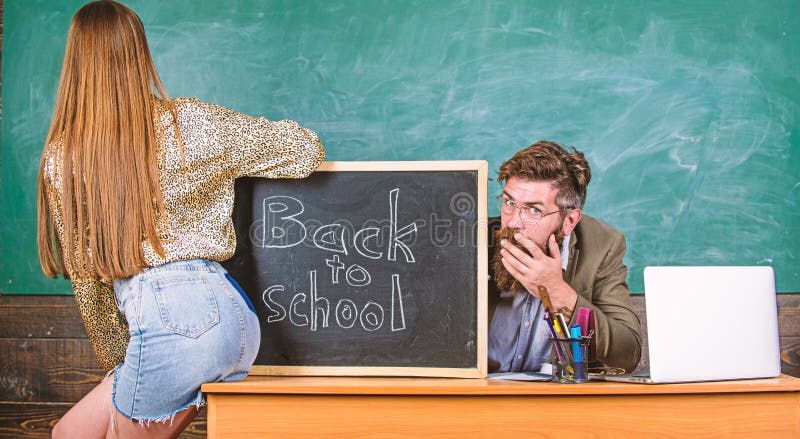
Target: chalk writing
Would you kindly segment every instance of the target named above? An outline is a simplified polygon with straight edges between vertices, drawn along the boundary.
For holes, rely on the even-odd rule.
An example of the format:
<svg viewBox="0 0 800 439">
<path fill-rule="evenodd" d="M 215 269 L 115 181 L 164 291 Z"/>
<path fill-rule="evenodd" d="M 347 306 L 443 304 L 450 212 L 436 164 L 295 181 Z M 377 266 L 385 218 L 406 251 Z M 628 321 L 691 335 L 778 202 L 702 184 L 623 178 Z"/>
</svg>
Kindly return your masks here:
<svg viewBox="0 0 800 439">
<path fill-rule="evenodd" d="M 332 303 L 320 289 L 320 281 L 316 268 L 307 272 L 307 285 L 303 285 L 303 291 L 288 293 L 285 285 L 271 285 L 263 291 L 261 297 L 267 311 L 266 322 L 270 324 L 287 320 L 295 327 L 307 327 L 312 333 L 331 327 L 332 321 L 340 328 L 348 329 L 357 327 L 369 332 L 381 329 L 386 321 L 386 309 L 380 303 L 380 288 L 373 289 L 370 297 L 359 297 L 359 289 L 372 284 L 373 280 L 367 267 L 357 263 L 346 263 L 343 257 L 366 257 L 366 262 L 383 259 L 398 263 L 416 263 L 410 243 L 414 242 L 418 231 L 417 220 L 399 227 L 399 218 L 402 212 L 398 209 L 399 187 L 388 192 L 388 236 L 384 241 L 381 227 L 364 226 L 350 235 L 345 224 L 336 222 L 320 225 L 310 234 L 308 225 L 315 223 L 312 218 L 303 218 L 305 207 L 302 201 L 294 197 L 282 195 L 271 196 L 263 199 L 263 207 L 260 245 L 270 251 L 278 251 L 305 243 L 323 252 L 321 272 L 330 274 L 322 277 L 332 286 L 342 285 L 342 274 L 347 285 L 356 289 L 352 292 L 353 298 L 339 298 L 333 308 L 334 318 L 330 319 Z M 389 329 L 394 332 L 406 330 L 406 324 L 400 275 L 396 273 L 390 273 L 389 306 Z M 385 241 L 386 249 L 379 248 Z M 351 253 L 348 248 L 356 251 Z"/>
</svg>

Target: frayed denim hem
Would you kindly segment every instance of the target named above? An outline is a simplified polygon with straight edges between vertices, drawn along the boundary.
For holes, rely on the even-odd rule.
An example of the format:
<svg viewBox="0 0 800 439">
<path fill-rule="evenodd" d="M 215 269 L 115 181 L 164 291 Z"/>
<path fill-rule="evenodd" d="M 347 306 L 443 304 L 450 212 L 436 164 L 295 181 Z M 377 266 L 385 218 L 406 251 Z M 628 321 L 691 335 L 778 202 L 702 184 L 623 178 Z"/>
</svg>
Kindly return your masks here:
<svg viewBox="0 0 800 439">
<path fill-rule="evenodd" d="M 206 404 L 206 402 L 202 392 L 198 390 L 198 393 L 194 401 L 187 404 L 180 408 L 175 410 L 170 414 L 163 416 L 143 418 L 136 418 L 122 410 L 117 404 L 115 399 L 117 383 L 117 375 L 114 373 L 114 379 L 112 395 L 112 400 L 113 408 L 127 418 L 139 423 L 142 427 L 149 427 L 151 423 L 165 423 L 169 422 L 169 425 L 172 426 L 175 416 L 181 412 L 192 407 L 199 409 Z M 112 417 L 112 431 L 115 431 L 114 415 Z M 115 372 L 122 365 L 119 365 L 108 374 Z"/>
<path fill-rule="evenodd" d="M 175 417 L 178 413 L 190 408 L 193 407 L 199 410 L 206 403 L 202 393 L 199 392 L 194 402 L 188 404 L 183 407 L 176 410 L 171 414 L 166 416 L 149 418 L 144 419 L 140 418 L 133 418 L 129 416 L 121 411 L 119 412 L 121 413 L 130 419 L 137 422 L 144 427 L 149 427 L 151 423 L 165 423 L 169 422 L 169 425 L 172 426 Z M 116 410 L 119 410 L 118 406 Z"/>
</svg>

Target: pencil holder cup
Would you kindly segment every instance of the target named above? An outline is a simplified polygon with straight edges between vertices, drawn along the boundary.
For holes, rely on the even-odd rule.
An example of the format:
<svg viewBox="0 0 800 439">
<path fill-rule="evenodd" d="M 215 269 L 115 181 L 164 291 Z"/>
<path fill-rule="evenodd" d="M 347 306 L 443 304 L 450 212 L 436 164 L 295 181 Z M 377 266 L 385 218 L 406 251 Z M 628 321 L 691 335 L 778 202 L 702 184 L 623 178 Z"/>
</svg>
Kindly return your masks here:
<svg viewBox="0 0 800 439">
<path fill-rule="evenodd" d="M 575 338 L 549 338 L 553 344 L 551 351 L 552 377 L 552 382 L 561 383 L 582 383 L 587 381 L 588 359 L 588 346 L 591 340 L 593 333 L 587 335 Z"/>
</svg>

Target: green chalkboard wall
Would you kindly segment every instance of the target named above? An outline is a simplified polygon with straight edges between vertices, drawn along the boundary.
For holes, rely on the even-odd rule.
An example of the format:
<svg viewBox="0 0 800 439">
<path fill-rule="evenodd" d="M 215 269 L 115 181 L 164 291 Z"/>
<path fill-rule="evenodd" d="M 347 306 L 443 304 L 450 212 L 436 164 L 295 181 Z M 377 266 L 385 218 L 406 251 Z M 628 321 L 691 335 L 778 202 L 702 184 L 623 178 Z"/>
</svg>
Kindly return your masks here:
<svg viewBox="0 0 800 439">
<path fill-rule="evenodd" d="M 629 281 L 634 292 L 642 292 L 642 269 L 647 265 L 773 265 L 780 292 L 800 292 L 800 2 L 795 0 L 561 1 L 478 0 L 474 1 L 247 1 L 174 0 L 128 2 L 142 17 L 161 77 L 174 96 L 195 96 L 251 114 L 294 119 L 318 132 L 326 145 L 329 160 L 415 160 L 488 159 L 492 179 L 503 159 L 536 140 L 546 138 L 585 150 L 594 172 L 585 211 L 624 231 L 628 240 Z M 2 172 L 0 249 L 2 293 L 68 293 L 67 283 L 51 281 L 40 274 L 35 245 L 35 187 L 38 159 L 50 117 L 68 23 L 82 1 L 5 0 L 2 71 Z M 490 196 L 500 188 L 492 181 Z"/>
</svg>

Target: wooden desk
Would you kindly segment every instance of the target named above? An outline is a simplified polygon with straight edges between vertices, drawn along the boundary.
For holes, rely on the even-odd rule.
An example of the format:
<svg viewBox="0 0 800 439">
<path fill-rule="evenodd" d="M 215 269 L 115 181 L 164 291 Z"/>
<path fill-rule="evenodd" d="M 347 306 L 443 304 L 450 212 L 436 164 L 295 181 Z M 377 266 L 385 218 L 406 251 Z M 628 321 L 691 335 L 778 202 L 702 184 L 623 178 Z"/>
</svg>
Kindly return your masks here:
<svg viewBox="0 0 800 439">
<path fill-rule="evenodd" d="M 578 385 L 563 385 L 547 383 L 435 378 L 251 377 L 242 382 L 205 384 L 202 388 L 208 398 L 208 438 L 303 437 L 497 437 L 498 433 L 520 436 L 566 438 L 589 434 L 593 437 L 743 437 L 800 438 L 800 379 L 784 376 L 773 379 L 654 385 L 595 382 Z"/>
</svg>

